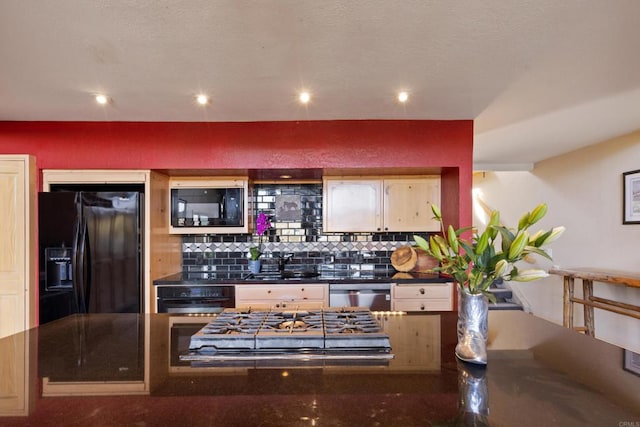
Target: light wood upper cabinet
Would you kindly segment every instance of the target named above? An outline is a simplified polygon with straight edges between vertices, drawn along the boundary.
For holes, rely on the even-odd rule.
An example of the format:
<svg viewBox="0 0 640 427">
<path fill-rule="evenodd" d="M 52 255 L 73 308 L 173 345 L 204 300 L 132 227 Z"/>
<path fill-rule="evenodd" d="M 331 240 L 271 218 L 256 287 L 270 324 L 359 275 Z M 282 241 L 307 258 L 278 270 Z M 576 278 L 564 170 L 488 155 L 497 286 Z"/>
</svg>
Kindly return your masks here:
<svg viewBox="0 0 640 427">
<path fill-rule="evenodd" d="M 325 178 L 323 184 L 323 227 L 326 232 L 364 232 L 381 230 L 382 226 L 382 180 L 346 180 Z"/>
<path fill-rule="evenodd" d="M 432 217 L 431 204 L 440 204 L 440 176 L 423 176 L 422 177 L 353 179 L 325 177 L 323 181 L 323 227 L 325 232 L 400 232 L 439 231 L 439 224 Z"/>
<path fill-rule="evenodd" d="M 397 232 L 424 231 L 439 231 L 439 223 L 433 219 L 431 204 L 440 205 L 440 177 L 426 177 L 425 178 L 403 179 L 384 179 L 384 230 Z"/>
</svg>

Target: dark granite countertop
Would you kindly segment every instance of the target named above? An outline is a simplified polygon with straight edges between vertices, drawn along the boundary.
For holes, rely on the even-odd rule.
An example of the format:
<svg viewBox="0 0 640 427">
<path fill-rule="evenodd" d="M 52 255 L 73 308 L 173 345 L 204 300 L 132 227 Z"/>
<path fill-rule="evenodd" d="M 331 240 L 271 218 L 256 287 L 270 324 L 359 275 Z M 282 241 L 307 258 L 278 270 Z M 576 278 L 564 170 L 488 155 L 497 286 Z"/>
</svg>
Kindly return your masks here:
<svg viewBox="0 0 640 427">
<path fill-rule="evenodd" d="M 276 272 L 267 272 L 256 274 L 244 271 L 240 272 L 217 272 L 213 271 L 193 272 L 179 272 L 153 281 L 153 285 L 208 285 L 274 283 L 342 283 L 346 282 L 369 283 L 443 283 L 451 281 L 451 279 L 437 274 L 421 273 L 402 273 L 386 270 L 370 270 L 356 271 L 334 270 L 322 270 L 315 272 L 287 270 L 284 278 Z"/>
<path fill-rule="evenodd" d="M 640 421 L 640 378 L 622 369 L 622 349 L 521 312 L 489 312 L 490 344 L 488 368 L 479 370 L 456 362 L 453 351 L 456 340 L 456 312 L 378 316 L 389 336 L 394 358 L 385 365 L 356 362 L 338 364 L 279 361 L 248 366 L 225 365 L 218 367 L 192 365 L 177 358 L 188 346 L 189 336 L 209 320 L 192 316 L 113 314 L 74 315 L 0 340 L 0 354 L 4 359 L 0 390 L 17 390 L 26 400 L 24 417 L 0 417 L 0 425 L 75 426 L 155 425 L 296 426 L 375 426 L 477 425 L 480 417 L 492 426 L 606 426 L 637 425 Z M 481 390 L 483 415 L 463 414 L 460 408 Z"/>
</svg>

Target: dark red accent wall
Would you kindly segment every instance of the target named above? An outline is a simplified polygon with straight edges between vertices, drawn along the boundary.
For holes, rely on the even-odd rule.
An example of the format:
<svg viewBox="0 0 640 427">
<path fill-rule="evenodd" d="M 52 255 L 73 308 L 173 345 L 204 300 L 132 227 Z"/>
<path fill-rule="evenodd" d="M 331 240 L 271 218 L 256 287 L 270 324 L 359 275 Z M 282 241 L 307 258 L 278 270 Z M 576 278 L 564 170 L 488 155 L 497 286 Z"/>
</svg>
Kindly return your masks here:
<svg viewBox="0 0 640 427">
<path fill-rule="evenodd" d="M 0 122 L 0 154 L 31 154 L 35 156 L 38 170 L 51 169 L 247 169 L 408 168 L 442 168 L 443 182 L 442 210 L 447 222 L 469 225 L 471 221 L 471 203 L 473 128 L 473 121 L 326 121 L 222 123 L 112 122 Z"/>
</svg>

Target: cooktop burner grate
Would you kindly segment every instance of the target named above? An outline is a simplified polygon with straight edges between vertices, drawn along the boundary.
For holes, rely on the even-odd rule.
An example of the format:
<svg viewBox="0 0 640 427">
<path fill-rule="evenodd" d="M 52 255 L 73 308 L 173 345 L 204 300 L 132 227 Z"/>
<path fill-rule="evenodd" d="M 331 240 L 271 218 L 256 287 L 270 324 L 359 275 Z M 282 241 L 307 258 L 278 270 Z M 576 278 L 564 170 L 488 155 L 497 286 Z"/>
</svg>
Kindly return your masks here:
<svg viewBox="0 0 640 427">
<path fill-rule="evenodd" d="M 272 355 L 280 351 L 284 354 L 327 354 L 332 352 L 346 354 L 352 352 L 360 355 L 370 353 L 380 354 L 389 353 L 391 349 L 388 335 L 382 331 L 381 325 L 367 308 L 357 307 L 344 307 L 313 310 L 254 310 L 226 309 L 191 337 L 189 351 L 191 356 L 218 354 L 259 354 Z"/>
</svg>

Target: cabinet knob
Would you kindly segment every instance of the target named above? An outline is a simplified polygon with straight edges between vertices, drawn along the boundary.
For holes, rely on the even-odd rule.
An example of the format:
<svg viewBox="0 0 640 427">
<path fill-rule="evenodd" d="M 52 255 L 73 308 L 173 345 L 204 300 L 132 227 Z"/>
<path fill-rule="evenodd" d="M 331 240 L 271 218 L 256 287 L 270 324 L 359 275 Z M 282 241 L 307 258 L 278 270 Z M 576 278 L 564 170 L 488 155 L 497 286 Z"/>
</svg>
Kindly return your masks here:
<svg viewBox="0 0 640 427">
<path fill-rule="evenodd" d="M 420 288 L 419 291 L 419 293 L 423 295 L 425 294 L 425 290 L 424 288 Z"/>
<path fill-rule="evenodd" d="M 269 294 L 273 291 L 270 290 L 268 290 L 267 293 Z"/>
<path fill-rule="evenodd" d="M 420 310 L 424 311 L 425 310 L 425 306 L 426 305 L 422 304 L 421 303 Z"/>
<path fill-rule="evenodd" d="M 304 292 L 305 290 L 305 288 L 301 288 L 301 291 Z"/>
</svg>

